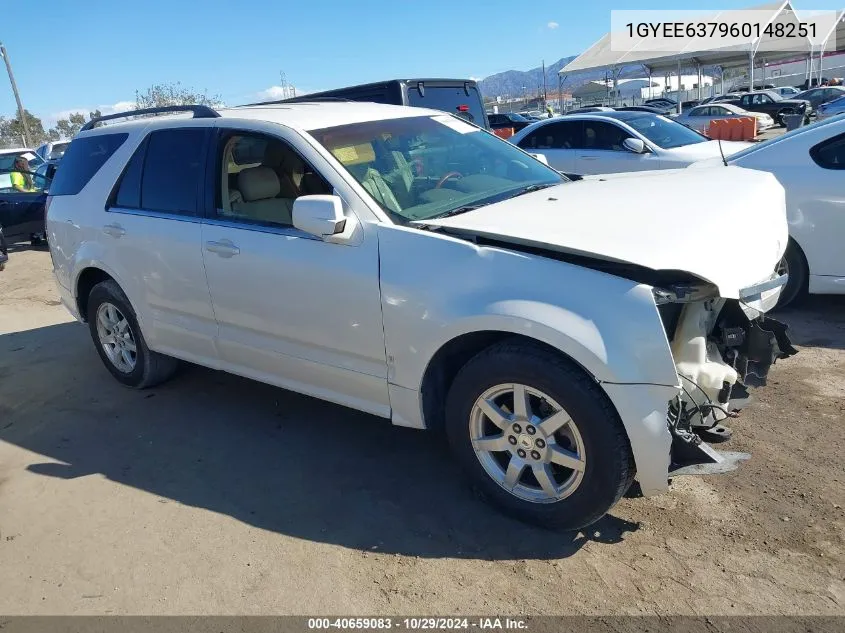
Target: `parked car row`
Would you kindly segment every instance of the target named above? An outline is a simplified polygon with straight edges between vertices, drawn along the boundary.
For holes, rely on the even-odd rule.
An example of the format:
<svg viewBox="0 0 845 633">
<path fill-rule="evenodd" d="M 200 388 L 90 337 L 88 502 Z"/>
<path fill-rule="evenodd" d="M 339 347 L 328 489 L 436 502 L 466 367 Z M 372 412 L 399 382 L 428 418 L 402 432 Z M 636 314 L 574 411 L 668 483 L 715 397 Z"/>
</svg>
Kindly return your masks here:
<svg viewBox="0 0 845 633">
<path fill-rule="evenodd" d="M 795 354 L 783 325 L 765 314 L 774 306 L 787 279 L 775 270 L 788 241 L 784 191 L 771 174 L 733 166 L 586 178 L 573 182 L 509 142 L 443 111 L 366 103 L 314 101 L 277 108 L 186 108 L 195 118 L 164 116 L 121 122 L 118 114 L 88 125 L 71 143 L 51 186 L 47 222 L 60 299 L 72 314 L 85 323 L 102 361 L 117 381 L 134 388 L 150 387 L 171 377 L 180 359 L 239 374 L 372 413 L 404 426 L 444 430 L 453 454 L 483 496 L 519 520 L 569 530 L 589 525 L 608 511 L 636 480 L 645 496 L 667 491 L 669 476 L 734 469 L 743 455 L 720 453 L 703 441 L 745 398 L 746 388 L 762 385 L 773 361 Z M 718 146 L 674 121 L 647 113 L 631 112 L 571 116 L 537 122 L 518 133 L 566 137 L 588 152 L 618 152 L 660 164 L 677 149 L 711 156 Z M 742 236 L 742 246 L 724 258 L 712 249 L 725 227 Z M 653 200 L 682 200 L 690 192 L 719 191 L 717 206 L 705 195 L 687 196 L 683 210 Z"/>
<path fill-rule="evenodd" d="M 574 114 L 538 122 L 522 130 L 508 140 L 528 152 L 542 154 L 552 167 L 565 174 L 578 176 L 624 172 L 680 168 L 702 159 L 730 155 L 748 147 L 749 143 L 711 140 L 699 133 L 669 118 L 642 112 L 603 111 L 594 113 Z"/>
</svg>

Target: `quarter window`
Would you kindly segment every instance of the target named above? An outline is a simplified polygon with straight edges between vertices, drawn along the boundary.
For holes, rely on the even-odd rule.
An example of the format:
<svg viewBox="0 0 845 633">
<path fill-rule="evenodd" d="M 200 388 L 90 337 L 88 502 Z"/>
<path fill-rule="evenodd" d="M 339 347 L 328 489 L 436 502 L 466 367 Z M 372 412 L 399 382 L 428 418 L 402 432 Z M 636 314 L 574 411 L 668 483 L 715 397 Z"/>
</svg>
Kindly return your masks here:
<svg viewBox="0 0 845 633">
<path fill-rule="evenodd" d="M 117 134 L 102 134 L 78 138 L 72 141 L 61 162 L 61 169 L 56 172 L 56 176 L 50 188 L 51 196 L 64 195 L 75 195 L 79 193 L 112 155 L 128 139 L 128 134 L 124 133 Z"/>
<path fill-rule="evenodd" d="M 845 133 L 832 138 L 817 145 L 810 150 L 810 154 L 815 163 L 821 167 L 826 169 L 841 170 L 845 169 Z"/>
</svg>

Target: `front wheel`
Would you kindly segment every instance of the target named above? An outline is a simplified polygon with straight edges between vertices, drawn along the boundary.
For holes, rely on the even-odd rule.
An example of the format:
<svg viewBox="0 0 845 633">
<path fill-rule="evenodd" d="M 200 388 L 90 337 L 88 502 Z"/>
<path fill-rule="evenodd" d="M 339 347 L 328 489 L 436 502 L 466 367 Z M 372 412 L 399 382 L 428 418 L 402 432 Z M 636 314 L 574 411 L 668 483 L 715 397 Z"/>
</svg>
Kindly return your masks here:
<svg viewBox="0 0 845 633">
<path fill-rule="evenodd" d="M 446 410 L 447 434 L 451 448 L 481 494 L 504 512 L 519 520 L 548 528 L 569 530 L 580 529 L 600 519 L 630 487 L 635 471 L 627 436 L 615 410 L 599 386 L 580 369 L 559 354 L 533 343 L 512 339 L 495 345 L 479 353 L 460 370 L 449 391 Z"/>
<path fill-rule="evenodd" d="M 788 274 L 788 280 L 782 291 L 776 307 L 784 307 L 793 302 L 806 292 L 808 279 L 808 269 L 806 261 L 798 246 L 791 239 L 783 256 L 776 268 L 777 274 Z"/>
</svg>

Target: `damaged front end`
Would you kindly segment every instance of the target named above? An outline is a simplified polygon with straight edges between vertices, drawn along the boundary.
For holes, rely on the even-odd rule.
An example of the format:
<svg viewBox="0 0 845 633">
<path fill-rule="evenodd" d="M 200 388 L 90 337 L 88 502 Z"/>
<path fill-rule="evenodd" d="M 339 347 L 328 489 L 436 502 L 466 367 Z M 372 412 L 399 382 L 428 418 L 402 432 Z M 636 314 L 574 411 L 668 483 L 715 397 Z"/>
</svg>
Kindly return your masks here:
<svg viewBox="0 0 845 633">
<path fill-rule="evenodd" d="M 765 315 L 777 302 L 786 277 L 773 275 L 770 279 L 742 291 L 738 299 L 722 299 L 714 287 L 704 284 L 684 284 L 654 289 L 655 300 L 670 344 L 681 386 L 681 393 L 669 403 L 667 421 L 672 438 L 670 475 L 719 473 L 735 469 L 740 461 L 749 458 L 747 454 L 715 451 L 707 442 L 720 442 L 730 438 L 731 430 L 723 424 L 728 418 L 735 418 L 750 399 L 747 387 L 765 386 L 769 370 L 777 360 L 797 354 L 786 333 L 787 326 Z"/>
</svg>

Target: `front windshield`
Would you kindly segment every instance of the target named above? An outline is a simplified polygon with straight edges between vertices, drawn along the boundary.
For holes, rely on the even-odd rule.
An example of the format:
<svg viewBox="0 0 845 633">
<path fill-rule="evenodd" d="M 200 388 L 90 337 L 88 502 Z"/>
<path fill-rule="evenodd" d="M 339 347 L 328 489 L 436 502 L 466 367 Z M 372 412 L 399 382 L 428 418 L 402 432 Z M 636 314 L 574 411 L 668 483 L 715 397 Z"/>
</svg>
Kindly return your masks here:
<svg viewBox="0 0 845 633">
<path fill-rule="evenodd" d="M 681 124 L 661 116 L 645 114 L 641 116 L 626 119 L 625 122 L 657 146 L 664 149 L 671 149 L 707 141 L 706 137 Z"/>
<path fill-rule="evenodd" d="M 565 178 L 509 143 L 451 115 L 435 115 L 365 122 L 311 131 L 311 135 L 332 154 L 393 220 L 401 223 L 447 215 L 502 200 L 527 191 L 564 182 Z"/>
</svg>

